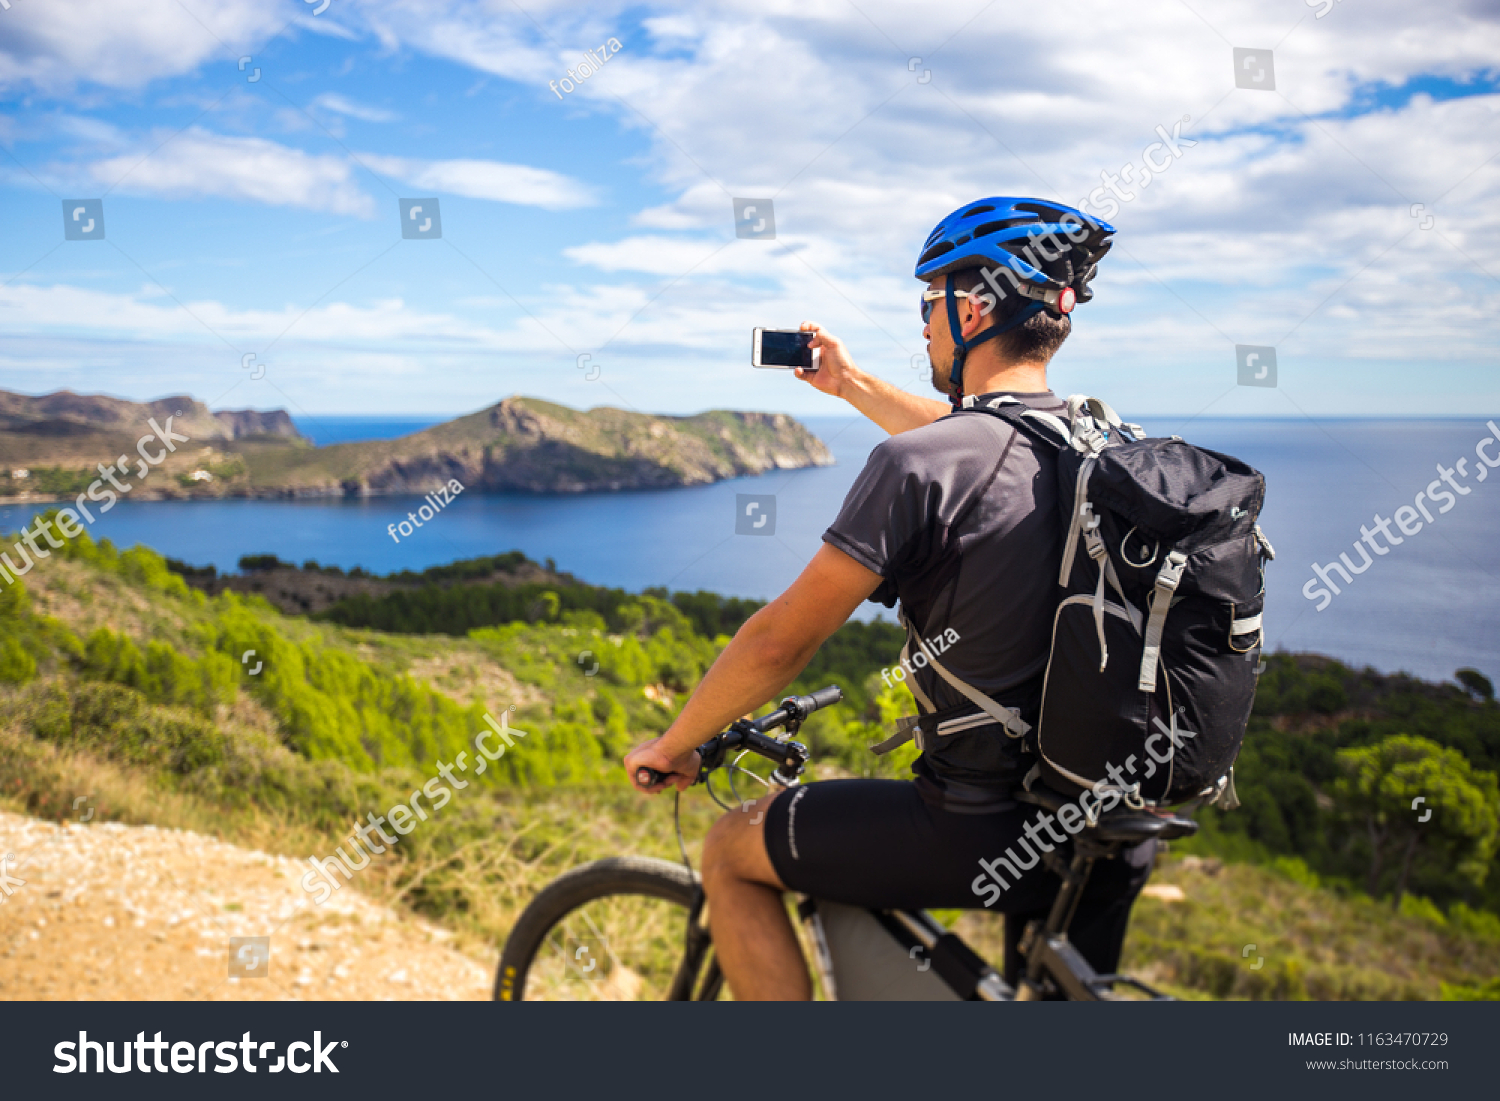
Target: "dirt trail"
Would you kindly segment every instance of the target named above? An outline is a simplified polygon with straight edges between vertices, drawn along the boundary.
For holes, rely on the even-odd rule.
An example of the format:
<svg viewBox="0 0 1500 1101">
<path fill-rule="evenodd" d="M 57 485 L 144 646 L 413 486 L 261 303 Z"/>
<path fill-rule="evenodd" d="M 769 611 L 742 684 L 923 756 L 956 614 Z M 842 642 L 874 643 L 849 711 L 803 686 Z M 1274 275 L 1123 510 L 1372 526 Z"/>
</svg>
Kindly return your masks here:
<svg viewBox="0 0 1500 1101">
<path fill-rule="evenodd" d="M 112 823 L 63 826 L 0 812 L 0 999 L 365 1000 L 448 1000 L 489 998 L 495 960 L 472 958 L 451 947 L 451 933 L 383 906 L 345 885 L 320 908 L 298 886 L 306 863 L 243 849 L 195 833 Z M 230 937 L 271 937 L 268 973 L 262 978 L 230 977 Z"/>
</svg>

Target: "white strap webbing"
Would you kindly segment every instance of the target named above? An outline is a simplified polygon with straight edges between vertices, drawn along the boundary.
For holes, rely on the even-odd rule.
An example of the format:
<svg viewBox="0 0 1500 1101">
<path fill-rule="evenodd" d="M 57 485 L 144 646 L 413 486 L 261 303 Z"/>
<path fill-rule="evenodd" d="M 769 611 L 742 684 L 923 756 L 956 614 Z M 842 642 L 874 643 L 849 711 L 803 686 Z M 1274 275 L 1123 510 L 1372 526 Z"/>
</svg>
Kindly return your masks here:
<svg viewBox="0 0 1500 1101">
<path fill-rule="evenodd" d="M 1104 447 L 1107 441 L 1104 434 L 1100 432 L 1089 407 L 1090 398 L 1084 395 L 1072 395 L 1067 400 L 1070 428 L 1071 444 L 1077 450 L 1089 455 L 1097 455 Z"/>
<path fill-rule="evenodd" d="M 1263 613 L 1242 619 L 1236 619 L 1231 622 L 1230 636 L 1238 636 L 1260 631 L 1262 627 Z"/>
<path fill-rule="evenodd" d="M 868 748 L 878 755 L 885 755 L 916 737 L 921 746 L 919 724 L 920 716 L 934 712 L 936 707 L 917 682 L 914 668 L 910 660 L 911 639 L 914 634 L 905 616 L 904 609 L 898 612 L 898 618 L 907 631 L 907 638 L 900 655 L 901 667 L 910 671 L 905 681 L 917 704 L 919 714 L 915 716 L 904 716 L 896 720 L 894 735 Z"/>
<path fill-rule="evenodd" d="M 971 729 L 992 724 L 993 720 L 985 712 L 978 713 L 946 720 L 936 725 L 935 732 L 940 738 Z"/>
<path fill-rule="evenodd" d="M 901 657 L 903 667 L 911 671 L 907 678 L 907 685 L 917 702 L 920 714 L 930 714 L 938 709 L 917 682 L 915 667 L 911 664 L 910 657 L 911 642 L 914 632 L 906 621 L 903 613 L 900 617 L 903 625 L 907 627 L 908 635 L 907 640 L 903 646 Z"/>
<path fill-rule="evenodd" d="M 1081 464 L 1076 480 L 1074 505 L 1068 533 L 1065 539 L 1058 583 L 1066 588 L 1069 582 L 1075 555 L 1083 527 L 1091 511 L 1087 496 L 1087 484 L 1094 465 L 1094 458 L 1090 457 Z"/>
<path fill-rule="evenodd" d="M 1019 738 L 1030 732 L 1031 726 L 1022 720 L 1017 712 L 1000 704 L 950 673 L 919 639 L 919 645 L 927 656 L 932 668 L 952 687 L 962 694 L 1004 728 L 1010 737 Z"/>
<path fill-rule="evenodd" d="M 1174 550 L 1168 554 L 1159 571 L 1151 599 L 1150 611 L 1145 634 L 1143 655 L 1138 686 L 1139 690 L 1148 693 L 1155 692 L 1156 676 L 1165 621 L 1173 595 L 1180 581 L 1187 559 L 1185 554 Z"/>
<path fill-rule="evenodd" d="M 1142 615 L 1126 598 L 1120 581 L 1110 558 L 1106 556 L 1104 560 L 1104 575 L 1119 597 L 1121 606 L 1138 634 L 1142 631 L 1144 625 Z"/>
<path fill-rule="evenodd" d="M 1069 444 L 1071 436 L 1068 425 L 1055 415 L 1039 410 L 1029 410 L 1022 414 L 1025 417 L 1033 419 L 1049 427 L 1061 437 L 1061 443 L 1065 446 Z"/>
<path fill-rule="evenodd" d="M 1142 619 L 1140 614 L 1126 598 L 1120 581 L 1109 556 L 1103 539 L 1097 532 L 1098 518 L 1093 516 L 1083 532 L 1088 552 L 1098 568 L 1099 576 L 1093 599 L 1093 611 L 1100 648 L 1100 673 L 1106 669 L 1108 654 L 1104 630 L 1105 612 L 1105 588 L 1106 582 L 1114 589 L 1120 599 L 1120 604 L 1138 635 L 1142 629 Z"/>
<path fill-rule="evenodd" d="M 1053 414 L 1030 408 L 1016 398 L 1009 395 L 1002 395 L 985 404 L 987 408 L 996 409 L 1009 405 L 1014 405 L 1023 409 L 1022 416 L 1033 419 L 1057 434 L 1061 446 L 1071 445 L 1072 435 L 1069 425 Z M 971 395 L 963 399 L 963 408 L 975 408 L 976 398 Z"/>
<path fill-rule="evenodd" d="M 1061 445 L 1066 446 L 1070 444 L 1072 435 L 1069 425 L 1053 414 L 1027 407 L 1017 399 L 1008 395 L 1002 395 L 986 404 L 988 408 L 995 409 L 1008 405 L 1015 405 L 1023 408 L 1022 416 L 1033 419 L 1059 435 Z"/>
<path fill-rule="evenodd" d="M 999 703 L 961 680 L 947 670 L 921 638 L 902 607 L 898 612 L 898 620 L 907 631 L 907 642 L 903 649 L 903 660 L 908 660 L 911 643 L 915 642 L 935 672 L 952 687 L 963 695 L 1004 728 L 1010 737 L 1022 737 L 1031 730 L 1030 724 L 1021 719 L 1018 712 Z M 913 674 L 908 680 L 909 687 L 928 713 L 937 710 L 932 702 L 920 689 Z"/>
<path fill-rule="evenodd" d="M 1083 530 L 1089 554 L 1098 568 L 1098 578 L 1092 605 L 1100 651 L 1100 673 L 1104 672 L 1107 666 L 1108 654 L 1104 625 L 1104 601 L 1107 571 L 1112 573 L 1112 568 L 1104 542 L 1097 530 L 1099 523 L 1098 517 L 1092 515 Z"/>
<path fill-rule="evenodd" d="M 1128 422 L 1123 421 L 1107 402 L 1096 398 L 1086 398 L 1086 402 L 1095 421 L 1102 420 L 1112 429 L 1124 428 L 1137 440 L 1143 439 L 1145 435 L 1144 430 L 1141 426 Z"/>
<path fill-rule="evenodd" d="M 1266 537 L 1259 524 L 1255 524 L 1254 529 L 1255 535 L 1266 559 L 1271 560 L 1275 560 L 1275 552 L 1273 547 Z"/>
</svg>

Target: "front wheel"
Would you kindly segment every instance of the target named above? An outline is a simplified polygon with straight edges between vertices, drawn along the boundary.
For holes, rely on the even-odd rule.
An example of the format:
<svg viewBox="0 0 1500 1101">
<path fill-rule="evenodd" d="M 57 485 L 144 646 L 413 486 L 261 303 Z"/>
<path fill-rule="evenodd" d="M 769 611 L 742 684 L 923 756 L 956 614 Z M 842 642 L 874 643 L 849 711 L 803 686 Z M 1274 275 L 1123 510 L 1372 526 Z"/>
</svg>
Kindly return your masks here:
<svg viewBox="0 0 1500 1101">
<path fill-rule="evenodd" d="M 495 1000 L 661 1000 L 691 996 L 699 968 L 708 952 L 706 940 L 700 952 L 688 949 L 688 936 L 699 894 L 697 877 L 681 865 L 646 857 L 617 857 L 600 860 L 567 872 L 545 888 L 522 912 L 506 942 L 498 969 Z M 710 963 L 697 997 L 714 997 L 720 990 L 716 967 Z M 695 929 L 695 941 L 707 936 Z"/>
</svg>

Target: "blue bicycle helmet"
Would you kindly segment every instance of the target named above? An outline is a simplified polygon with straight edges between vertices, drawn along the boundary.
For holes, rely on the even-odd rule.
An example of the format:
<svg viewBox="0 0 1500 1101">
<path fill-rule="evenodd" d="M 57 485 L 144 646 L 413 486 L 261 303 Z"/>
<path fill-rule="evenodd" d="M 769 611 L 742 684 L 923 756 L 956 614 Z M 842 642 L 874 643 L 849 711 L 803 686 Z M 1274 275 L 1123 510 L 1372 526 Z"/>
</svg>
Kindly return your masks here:
<svg viewBox="0 0 1500 1101">
<path fill-rule="evenodd" d="M 996 296 L 996 308 L 1009 307 L 995 326 L 965 343 L 957 317 L 957 300 L 950 285 L 945 304 L 955 349 L 951 380 L 955 406 L 962 401 L 962 367 L 968 351 L 975 345 L 1017 327 L 1044 309 L 1058 318 L 1071 312 L 1077 302 L 1088 302 L 1093 296 L 1088 285 L 1096 273 L 1098 261 L 1109 251 L 1114 227 L 1066 205 L 1028 198 L 992 197 L 973 202 L 946 216 L 929 235 L 915 269 L 915 277 L 925 282 L 961 270 L 980 269 Z"/>
</svg>

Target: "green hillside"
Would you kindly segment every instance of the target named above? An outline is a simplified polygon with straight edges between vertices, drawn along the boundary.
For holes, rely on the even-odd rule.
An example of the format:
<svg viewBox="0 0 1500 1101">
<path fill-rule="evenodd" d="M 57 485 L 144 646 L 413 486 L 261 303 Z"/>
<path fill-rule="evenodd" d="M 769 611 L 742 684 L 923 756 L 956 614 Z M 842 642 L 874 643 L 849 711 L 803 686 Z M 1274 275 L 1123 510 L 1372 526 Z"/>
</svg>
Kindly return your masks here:
<svg viewBox="0 0 1500 1101">
<path fill-rule="evenodd" d="M 371 811 L 381 812 L 468 754 L 467 784 L 431 822 L 375 861 L 360 886 L 411 906 L 470 937 L 497 942 L 528 898 L 556 872 L 610 852 L 675 853 L 669 803 L 630 792 L 617 761 L 633 743 L 660 732 L 752 604 L 703 594 L 629 593 L 570 583 L 551 589 L 454 587 L 494 571 L 457 565 L 413 577 L 400 634 L 365 625 L 401 610 L 370 601 L 334 605 L 324 620 L 285 616 L 258 597 L 197 592 L 149 549 L 118 550 L 82 537 L 0 592 L 0 807 L 66 820 L 78 795 L 89 794 L 100 819 L 192 828 L 270 852 L 327 854 Z M 1492 820 L 1449 813 L 1472 792 L 1493 793 L 1500 715 L 1479 681 L 1467 689 L 1359 672 L 1311 655 L 1272 657 L 1237 779 L 1244 809 L 1204 815 L 1205 833 L 1167 855 L 1155 879 L 1183 893 L 1142 899 L 1126 950 L 1129 967 L 1188 997 L 1429 998 L 1471 994 L 1500 973 Z M 890 624 L 849 625 L 829 642 L 798 686 L 843 683 L 850 700 L 815 716 L 804 730 L 820 776 L 903 774 L 912 750 L 880 761 L 864 750 L 910 702 L 882 685 L 877 669 L 895 654 Z M 1372 772 L 1431 785 L 1443 830 L 1412 834 Z M 474 737 L 488 717 L 524 734 L 479 773 Z M 699 790 L 684 799 L 684 829 L 694 847 L 717 812 Z M 949 915 L 975 943 L 995 952 L 1000 928 L 992 914 Z M 433 630 L 458 591 L 484 613 L 461 629 Z M 1387 852 L 1372 880 L 1373 836 Z M 1394 897 L 1409 846 L 1404 897 Z"/>
<path fill-rule="evenodd" d="M 314 447 L 299 436 L 286 413 L 214 412 L 186 397 L 145 404 L 63 392 L 38 398 L 0 391 L 0 498 L 51 499 L 76 496 L 98 478 L 97 462 L 133 452 L 136 440 L 154 418 L 176 417 L 172 431 L 191 440 L 164 457 L 162 468 L 133 488 L 134 500 L 173 497 L 324 497 L 427 494 L 441 491 L 560 493 L 675 487 L 834 462 L 826 447 L 800 423 L 787 415 L 719 410 L 686 417 L 653 415 L 606 407 L 583 410 L 520 396 L 404 437 Z"/>
</svg>

